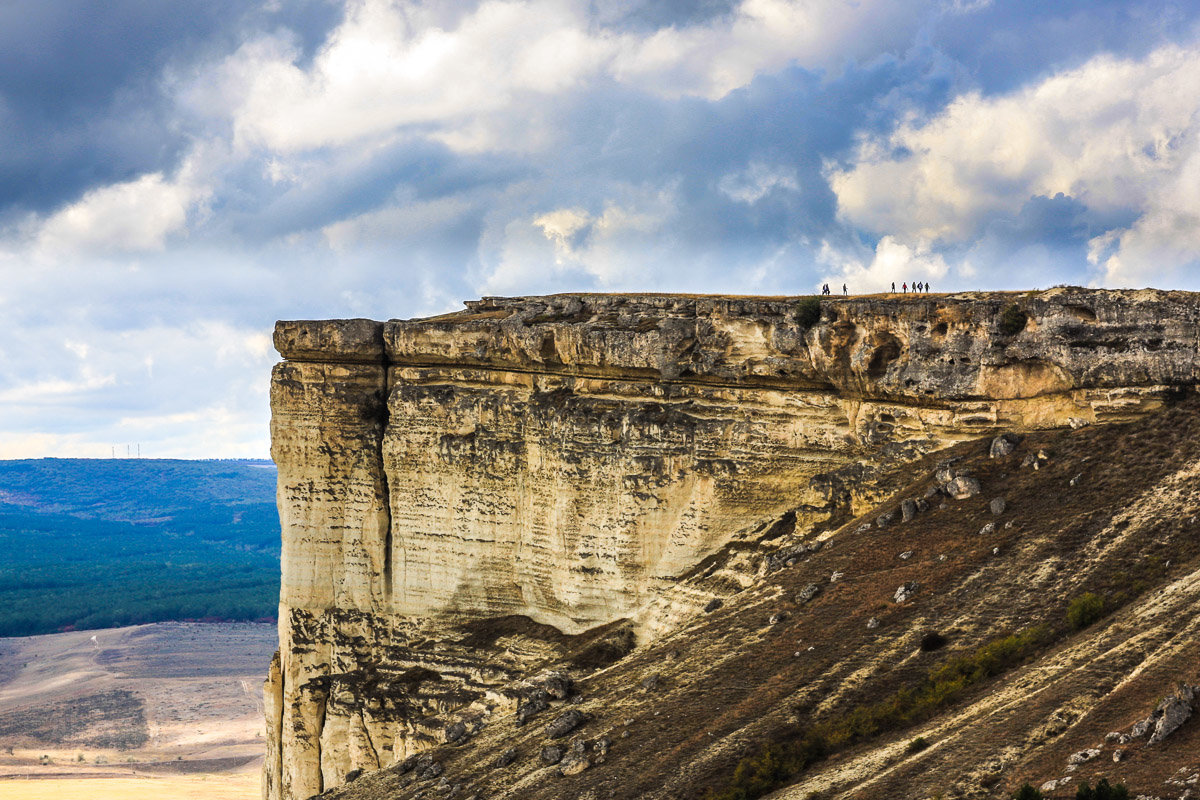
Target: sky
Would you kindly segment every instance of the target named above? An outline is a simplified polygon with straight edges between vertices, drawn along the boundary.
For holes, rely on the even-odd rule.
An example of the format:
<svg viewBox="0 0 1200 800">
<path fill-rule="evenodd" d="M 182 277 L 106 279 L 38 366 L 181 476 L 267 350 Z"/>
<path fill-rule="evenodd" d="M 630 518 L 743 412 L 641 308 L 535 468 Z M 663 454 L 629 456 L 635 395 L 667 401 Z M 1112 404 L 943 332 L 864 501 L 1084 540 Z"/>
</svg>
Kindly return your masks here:
<svg viewBox="0 0 1200 800">
<path fill-rule="evenodd" d="M 826 282 L 861 293 L 922 279 L 938 290 L 1045 288 L 1058 284 L 1200 289 L 1200 3 L 1163 0 L 488 0 L 481 2 L 374 0 L 17 0 L 0 4 L 0 457 L 265 457 L 268 452 L 268 393 L 274 320 L 341 317 L 410 318 L 453 310 L 472 297 L 574 291 L 664 291 L 807 295 Z"/>
</svg>

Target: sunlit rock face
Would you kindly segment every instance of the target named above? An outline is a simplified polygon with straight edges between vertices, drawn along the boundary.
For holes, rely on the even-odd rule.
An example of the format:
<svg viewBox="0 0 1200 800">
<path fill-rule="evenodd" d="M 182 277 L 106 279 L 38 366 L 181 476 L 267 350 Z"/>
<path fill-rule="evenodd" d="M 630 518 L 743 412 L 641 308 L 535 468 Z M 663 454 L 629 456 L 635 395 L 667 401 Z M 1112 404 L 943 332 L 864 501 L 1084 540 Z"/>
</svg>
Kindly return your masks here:
<svg viewBox="0 0 1200 800">
<path fill-rule="evenodd" d="M 1040 293 L 840 299 L 738 298 L 671 295 L 577 295 L 484 299 L 455 314 L 423 320 L 280 322 L 274 340 L 282 356 L 272 379 L 272 452 L 279 469 L 278 499 L 283 535 L 279 661 L 267 681 L 268 753 L 264 794 L 270 800 L 301 800 L 344 782 L 351 770 L 384 767 L 468 729 L 515 705 L 519 680 L 587 640 L 588 632 L 625 621 L 638 642 L 661 637 L 727 589 L 720 580 L 697 580 L 697 567 L 718 551 L 770 534 L 764 527 L 784 515 L 797 530 L 838 524 L 868 499 L 872 468 L 987 434 L 1127 419 L 1160 407 L 1171 387 L 1196 382 L 1200 309 L 1191 294 L 1058 289 Z"/>
</svg>

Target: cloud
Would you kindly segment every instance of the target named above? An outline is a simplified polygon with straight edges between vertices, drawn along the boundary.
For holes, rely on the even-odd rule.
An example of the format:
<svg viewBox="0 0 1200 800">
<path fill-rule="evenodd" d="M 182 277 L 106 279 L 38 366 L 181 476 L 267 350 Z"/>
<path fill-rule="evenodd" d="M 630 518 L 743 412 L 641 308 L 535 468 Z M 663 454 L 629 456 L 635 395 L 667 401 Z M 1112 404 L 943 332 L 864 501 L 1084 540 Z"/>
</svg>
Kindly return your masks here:
<svg viewBox="0 0 1200 800">
<path fill-rule="evenodd" d="M 917 282 L 938 284 L 940 290 L 949 268 L 942 255 L 933 251 L 927 241 L 910 246 L 890 236 L 883 236 L 869 255 L 869 261 L 858 255 L 836 249 L 827 242 L 822 245 L 819 260 L 833 270 L 820 281 L 834 285 L 845 283 L 850 291 L 857 294 L 891 291 L 893 284 L 899 290 L 906 282 L 910 288 Z"/>
<path fill-rule="evenodd" d="M 753 161 L 743 170 L 723 175 L 718 184 L 719 190 L 732 199 L 751 205 L 758 202 L 775 190 L 796 192 L 800 189 L 794 168 L 786 166 L 772 166 L 759 161 Z"/>
<path fill-rule="evenodd" d="M 131 438 L 152 455 L 265 455 L 270 326 L 276 318 L 421 316 L 445 311 L 478 294 L 621 290 L 786 294 L 811 291 L 824 280 L 862 292 L 898 280 L 932 280 L 936 289 L 1010 287 L 1071 281 L 1196 283 L 1194 91 L 1191 79 L 1200 10 L 1147 0 L 979 3 L 965 0 L 460 0 L 276 0 L 240 4 L 187 0 L 161 9 L 136 0 L 47 0 L 20 12 L 0 11 L 0 178 L 0 388 L 0 439 L 43 453 L 103 455 Z"/>
<path fill-rule="evenodd" d="M 208 195 L 207 190 L 189 182 L 186 178 L 169 182 L 161 173 L 153 173 L 128 182 L 111 185 L 89 191 L 81 199 L 52 215 L 39 225 L 34 252 L 41 257 L 53 259 L 81 253 L 105 254 L 116 252 L 133 252 L 164 249 L 167 236 L 184 229 L 189 212 Z"/>
<path fill-rule="evenodd" d="M 864 137 L 848 167 L 830 169 L 830 184 L 836 194 L 842 218 L 864 230 L 911 242 L 962 243 L 978 238 L 993 219 L 1015 217 L 1031 197 L 1069 197 L 1084 205 L 1096 221 L 1132 215 L 1138 220 L 1122 231 L 1100 235 L 1092 260 L 1104 265 L 1106 281 L 1164 275 L 1152 258 L 1165 255 L 1174 266 L 1200 259 L 1188 222 L 1200 215 L 1200 201 L 1187 178 L 1195 174 L 1200 142 L 1200 47 L 1166 46 L 1137 61 L 1101 55 L 1076 68 L 1001 97 L 986 97 L 974 92 L 959 97 L 934 118 L 905 120 L 890 135 Z"/>
<path fill-rule="evenodd" d="M 535 121 L 519 111 L 586 85 L 611 80 L 671 98 L 690 94 L 716 100 L 750 83 L 759 73 L 776 71 L 794 63 L 811 68 L 837 67 L 904 44 L 918 24 L 914 11 L 928 4 L 922 0 L 864 0 L 850 5 L 838 0 L 746 0 L 718 15 L 680 15 L 683 21 L 650 30 L 593 24 L 588 3 L 574 0 L 486 0 L 470 11 L 449 18 L 429 7 L 378 0 L 353 0 L 344 19 L 309 64 L 300 64 L 299 53 L 288 35 L 269 35 L 247 41 L 220 69 L 221 80 L 191 89 L 194 107 L 212 112 L 229 107 L 238 139 L 246 145 L 287 153 L 395 136 L 401 128 L 441 127 L 425 134 L 462 151 L 526 149 L 543 141 L 545 131 L 529 125 L 518 135 L 505 136 L 517 120 Z"/>
</svg>

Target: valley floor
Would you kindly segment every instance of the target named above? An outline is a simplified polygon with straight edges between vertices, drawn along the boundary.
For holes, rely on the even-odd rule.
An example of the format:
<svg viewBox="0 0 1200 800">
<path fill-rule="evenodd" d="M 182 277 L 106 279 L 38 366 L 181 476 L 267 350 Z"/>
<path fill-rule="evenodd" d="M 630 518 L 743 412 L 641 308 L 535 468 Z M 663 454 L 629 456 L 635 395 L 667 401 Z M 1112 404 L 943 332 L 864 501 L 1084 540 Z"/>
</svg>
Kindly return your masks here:
<svg viewBox="0 0 1200 800">
<path fill-rule="evenodd" d="M 259 796 L 262 743 L 262 677 L 276 644 L 276 630 L 272 624 L 162 623 L 151 625 L 0 640 L 0 796 L 13 800 L 92 798 L 205 798 L 211 800 L 241 800 Z"/>
</svg>

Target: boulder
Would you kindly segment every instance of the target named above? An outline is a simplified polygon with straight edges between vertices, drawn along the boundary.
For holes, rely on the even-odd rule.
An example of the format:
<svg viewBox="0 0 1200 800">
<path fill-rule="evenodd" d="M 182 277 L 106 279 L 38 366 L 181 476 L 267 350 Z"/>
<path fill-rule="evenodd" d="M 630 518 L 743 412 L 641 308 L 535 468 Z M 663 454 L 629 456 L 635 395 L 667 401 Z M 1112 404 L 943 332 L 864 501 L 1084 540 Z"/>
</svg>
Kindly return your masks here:
<svg viewBox="0 0 1200 800">
<path fill-rule="evenodd" d="M 568 776 L 578 774 L 587 769 L 592 765 L 586 756 L 578 755 L 573 755 L 559 763 L 559 773 L 564 776 Z"/>
<path fill-rule="evenodd" d="M 524 725 L 529 718 L 549 708 L 550 695 L 545 689 L 535 688 L 528 691 L 518 704 L 516 713 L 518 726 Z"/>
<path fill-rule="evenodd" d="M 995 522 L 988 522 L 983 526 L 979 532 L 980 535 L 989 535 L 995 532 Z"/>
<path fill-rule="evenodd" d="M 935 469 L 935 480 L 940 487 L 950 483 L 958 476 L 958 472 L 955 466 L 962 458 L 954 458 L 940 462 Z"/>
<path fill-rule="evenodd" d="M 876 629 L 880 626 L 880 622 L 877 618 L 871 617 L 868 621 L 866 627 L 869 629 Z"/>
<path fill-rule="evenodd" d="M 1068 765 L 1079 765 L 1087 762 L 1095 758 L 1100 755 L 1101 750 L 1097 748 L 1089 748 L 1074 753 L 1068 757 L 1067 761 Z"/>
<path fill-rule="evenodd" d="M 912 520 L 917 515 L 917 506 L 914 500 L 910 499 L 906 499 L 900 504 L 900 509 L 902 522 L 906 523 Z"/>
<path fill-rule="evenodd" d="M 710 613 L 721 608 L 723 605 L 723 601 L 718 598 L 714 598 L 705 605 L 703 609 L 704 613 Z"/>
<path fill-rule="evenodd" d="M 1007 503 L 1004 497 L 996 497 L 990 503 L 990 509 L 993 515 L 999 516 L 999 515 L 1003 514 L 1007 507 Z"/>
<path fill-rule="evenodd" d="M 1181 685 L 1174 693 L 1163 700 L 1156 710 L 1157 721 L 1148 741 L 1150 745 L 1160 742 L 1170 735 L 1189 719 L 1192 713 L 1196 694 L 1195 686 Z"/>
<path fill-rule="evenodd" d="M 536 676 L 530 683 L 545 691 L 550 698 L 557 700 L 563 700 L 570 696 L 573 690 L 573 680 L 564 673 L 559 671 L 549 671 Z"/>
<path fill-rule="evenodd" d="M 587 716 L 582 712 L 576 709 L 568 709 L 557 716 L 545 729 L 545 734 L 550 738 L 560 738 L 577 729 L 587 721 Z"/>
<path fill-rule="evenodd" d="M 416 770 L 418 773 L 422 771 L 433 763 L 433 755 L 427 753 L 417 753 L 409 756 L 399 765 L 398 770 L 401 775 L 411 771 Z"/>
<path fill-rule="evenodd" d="M 564 753 L 561 747 L 554 745 L 548 745 L 542 748 L 540 755 L 540 759 L 542 763 L 548 766 L 557 764 L 562 760 Z"/>
<path fill-rule="evenodd" d="M 903 603 L 910 599 L 919 589 L 919 583 L 909 581 L 898 587 L 894 594 L 893 599 L 895 603 Z"/>
<path fill-rule="evenodd" d="M 975 478 L 968 476 L 959 476 L 948 483 L 945 487 L 946 492 L 954 499 L 961 500 L 972 497 L 980 493 L 981 489 L 979 482 Z"/>
<path fill-rule="evenodd" d="M 465 739 L 467 735 L 467 729 L 465 723 L 458 721 L 446 726 L 445 731 L 445 738 L 446 742 L 453 744 Z"/>
<path fill-rule="evenodd" d="M 510 747 L 501 752 L 496 758 L 493 763 L 494 767 L 501 768 L 508 766 L 516 760 L 518 753 L 517 749 Z"/>
<path fill-rule="evenodd" d="M 1012 453 L 1020 441 L 1020 437 L 1013 434 L 1004 434 L 993 439 L 990 448 L 989 457 L 993 459 L 1006 457 Z"/>
<path fill-rule="evenodd" d="M 820 591 L 820 585 L 813 583 L 809 583 L 797 594 L 795 599 L 798 604 L 805 604 L 812 600 Z"/>
<path fill-rule="evenodd" d="M 894 512 L 887 512 L 878 516 L 875 523 L 877 528 L 881 529 L 886 527 L 894 520 L 895 516 Z"/>
</svg>

